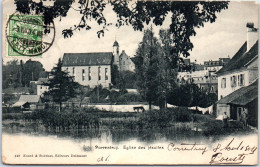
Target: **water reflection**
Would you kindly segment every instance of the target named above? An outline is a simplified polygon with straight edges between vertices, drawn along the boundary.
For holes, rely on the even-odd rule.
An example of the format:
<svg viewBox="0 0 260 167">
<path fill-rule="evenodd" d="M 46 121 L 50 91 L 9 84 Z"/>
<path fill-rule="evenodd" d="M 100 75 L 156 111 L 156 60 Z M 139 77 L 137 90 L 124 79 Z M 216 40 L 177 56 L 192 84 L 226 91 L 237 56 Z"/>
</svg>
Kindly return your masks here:
<svg viewBox="0 0 260 167">
<path fill-rule="evenodd" d="M 218 137 L 211 137 L 203 135 L 203 133 L 198 131 L 194 131 L 190 129 L 182 130 L 177 130 L 174 128 L 152 129 L 139 130 L 121 129 L 109 129 L 105 128 L 101 129 L 96 129 L 74 130 L 57 132 L 43 128 L 34 123 L 25 126 L 21 126 L 14 125 L 6 127 L 3 127 L 3 132 L 11 134 L 21 134 L 37 136 L 46 136 L 53 135 L 59 138 L 69 138 L 75 141 L 92 140 L 97 140 L 101 142 L 111 142 L 116 144 L 127 141 L 131 140 L 135 140 L 140 142 L 149 143 L 160 141 L 164 142 L 165 141 L 181 142 L 184 141 L 211 142 L 215 140 L 218 140 L 220 136 Z"/>
</svg>

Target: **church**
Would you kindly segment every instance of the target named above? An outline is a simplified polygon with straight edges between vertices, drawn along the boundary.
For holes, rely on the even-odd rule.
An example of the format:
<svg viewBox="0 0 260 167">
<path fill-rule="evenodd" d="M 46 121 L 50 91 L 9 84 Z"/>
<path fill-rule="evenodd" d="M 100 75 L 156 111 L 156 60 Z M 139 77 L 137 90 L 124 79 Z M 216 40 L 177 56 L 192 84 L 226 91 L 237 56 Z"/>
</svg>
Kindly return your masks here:
<svg viewBox="0 0 260 167">
<path fill-rule="evenodd" d="M 113 45 L 113 52 L 102 52 L 80 53 L 64 53 L 62 61 L 63 61 L 62 70 L 68 72 L 70 76 L 74 77 L 75 81 L 84 86 L 89 86 L 91 89 L 98 85 L 102 85 L 103 87 L 107 87 L 111 86 L 111 71 L 112 65 L 118 66 L 118 71 L 130 71 L 134 72 L 135 68 L 135 65 L 130 57 L 126 54 L 124 50 L 123 50 L 120 55 L 119 50 L 119 45 L 116 40 Z"/>
</svg>

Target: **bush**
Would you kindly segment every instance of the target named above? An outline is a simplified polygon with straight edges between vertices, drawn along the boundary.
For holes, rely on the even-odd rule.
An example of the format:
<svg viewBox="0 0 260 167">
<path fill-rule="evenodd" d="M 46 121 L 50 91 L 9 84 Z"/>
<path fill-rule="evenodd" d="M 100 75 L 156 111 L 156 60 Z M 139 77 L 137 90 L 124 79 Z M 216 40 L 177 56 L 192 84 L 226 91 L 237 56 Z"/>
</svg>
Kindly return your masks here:
<svg viewBox="0 0 260 167">
<path fill-rule="evenodd" d="M 149 111 L 141 114 L 138 124 L 141 129 L 152 128 L 161 128 L 169 126 L 171 121 L 172 121 L 173 116 L 169 110 L 151 110 L 153 111 Z"/>
<path fill-rule="evenodd" d="M 192 115 L 191 111 L 186 108 L 182 107 L 184 108 L 177 108 L 161 110 L 154 110 L 147 112 L 146 112 L 141 115 L 138 125 L 139 123 L 140 128 L 162 128 L 166 127 L 171 126 L 171 123 L 178 122 L 188 122 L 192 121 Z"/>
<path fill-rule="evenodd" d="M 174 120 L 177 122 L 188 122 L 192 121 L 193 117 L 192 119 L 192 114 L 191 110 L 186 109 L 188 108 L 182 107 L 178 107 L 180 108 L 176 108 L 172 109 L 174 114 Z"/>
<path fill-rule="evenodd" d="M 132 102 L 142 102 L 144 101 L 141 96 L 142 95 L 131 93 L 127 93 L 125 94 L 124 94 L 118 97 L 117 102 L 123 103 Z"/>
<path fill-rule="evenodd" d="M 223 127 L 223 122 L 220 120 L 210 120 L 210 121 L 203 123 L 203 125 L 201 126 L 205 127 L 205 130 L 203 132 L 206 136 L 217 135 L 219 135 L 224 134 L 226 129 L 224 128 Z"/>
</svg>

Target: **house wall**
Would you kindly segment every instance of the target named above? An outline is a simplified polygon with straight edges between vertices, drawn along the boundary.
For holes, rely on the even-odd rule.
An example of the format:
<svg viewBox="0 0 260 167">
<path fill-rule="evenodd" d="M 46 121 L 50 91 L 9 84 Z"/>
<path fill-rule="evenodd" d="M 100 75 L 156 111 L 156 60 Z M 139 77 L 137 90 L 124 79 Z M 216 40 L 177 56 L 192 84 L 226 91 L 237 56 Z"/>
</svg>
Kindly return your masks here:
<svg viewBox="0 0 260 167">
<path fill-rule="evenodd" d="M 49 86 L 41 85 L 37 85 L 37 95 L 42 95 L 44 92 L 48 92 L 49 90 Z"/>
<path fill-rule="evenodd" d="M 249 72 L 249 84 L 250 84 L 256 80 L 257 77 L 258 79 L 258 58 L 257 58 L 249 64 L 247 68 Z"/>
<path fill-rule="evenodd" d="M 217 94 L 218 92 L 218 84 L 217 83 L 205 84 L 198 84 L 196 83 L 201 90 L 206 91 L 210 93 L 214 93 Z"/>
<path fill-rule="evenodd" d="M 244 71 L 238 71 L 224 75 L 218 76 L 218 100 L 219 100 L 224 97 L 228 95 L 236 90 L 237 90 L 242 87 L 250 85 L 249 84 L 249 72 L 246 70 L 242 70 Z M 239 82 L 238 77 L 240 74 L 244 74 L 244 84 L 245 85 L 241 86 L 237 83 Z M 232 76 L 236 76 L 237 77 L 236 86 L 234 87 L 231 86 L 231 78 Z M 220 87 L 222 86 L 221 82 L 224 77 L 226 80 L 226 87 L 224 88 Z"/>
<path fill-rule="evenodd" d="M 217 104 L 217 111 L 216 115 L 219 116 L 220 115 L 224 115 L 224 113 L 225 111 L 227 115 L 230 119 L 230 106 L 226 104 Z"/>
<path fill-rule="evenodd" d="M 206 66 L 205 65 L 204 70 L 216 71 L 220 70 L 223 66 Z"/>
<path fill-rule="evenodd" d="M 240 71 L 238 70 L 224 75 L 218 76 L 218 100 L 220 100 L 222 96 L 223 97 L 224 97 L 238 89 L 242 87 L 247 86 L 254 82 L 258 77 L 258 58 L 257 58 L 249 64 L 247 68 L 248 69 L 240 70 Z M 231 79 L 230 77 L 235 75 L 238 79 L 238 75 L 241 75 L 239 74 L 244 74 L 244 76 L 245 84 L 242 86 L 241 87 L 238 83 L 239 82 L 237 78 L 237 85 L 236 87 L 231 87 Z M 221 82 L 222 78 L 226 78 L 226 88 L 221 88 Z"/>
<path fill-rule="evenodd" d="M 130 57 L 125 54 L 122 54 L 120 57 L 119 66 L 120 64 L 120 70 L 123 71 L 133 71 L 135 70 L 135 66 L 131 59 L 130 58 Z"/>
<path fill-rule="evenodd" d="M 62 70 L 67 71 L 68 71 L 70 76 L 74 76 L 75 81 L 84 86 L 89 86 L 92 88 L 93 88 L 98 85 L 102 85 L 104 87 L 109 87 L 109 86 L 111 83 L 111 66 L 109 65 L 101 65 L 99 66 L 70 66 L 62 67 Z M 100 80 L 98 70 L 100 66 Z M 107 68 L 107 79 L 105 73 L 105 72 Z M 73 67 L 74 69 L 74 75 L 73 72 Z M 90 69 L 90 74 L 89 71 L 89 67 Z M 83 70 L 85 70 L 84 74 L 83 71 Z M 90 79 L 89 77 L 90 75 Z"/>
</svg>

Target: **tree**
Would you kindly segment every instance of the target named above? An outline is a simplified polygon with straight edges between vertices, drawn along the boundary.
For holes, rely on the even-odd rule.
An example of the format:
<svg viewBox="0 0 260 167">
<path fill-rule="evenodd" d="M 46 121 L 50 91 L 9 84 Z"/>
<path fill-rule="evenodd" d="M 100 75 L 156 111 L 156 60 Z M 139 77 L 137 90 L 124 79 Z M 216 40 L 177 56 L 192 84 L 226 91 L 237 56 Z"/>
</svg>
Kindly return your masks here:
<svg viewBox="0 0 260 167">
<path fill-rule="evenodd" d="M 147 1 L 143 0 L 137 1 L 126 1 L 116 0 L 112 1 L 100 0 L 77 0 L 78 6 L 76 9 L 71 5 L 77 1 L 72 0 L 56 0 L 53 6 L 44 6 L 44 1 L 37 2 L 30 0 L 15 0 L 16 8 L 17 11 L 23 14 L 35 13 L 41 15 L 43 15 L 44 23 L 48 25 L 56 18 L 61 18 L 67 16 L 69 9 L 73 9 L 80 14 L 79 23 L 73 27 L 62 30 L 63 38 L 71 37 L 74 31 L 78 31 L 82 29 L 89 30 L 91 29 L 90 20 L 95 20 L 100 25 L 101 29 L 97 31 L 98 37 L 104 36 L 105 31 L 113 24 L 109 23 L 103 13 L 106 6 L 111 5 L 113 10 L 117 16 L 117 20 L 116 27 L 120 27 L 126 25 L 131 25 L 136 30 L 143 30 L 145 22 L 148 25 L 151 21 L 156 25 L 162 25 L 165 20 L 167 14 L 171 13 L 171 19 L 170 30 L 173 48 L 171 52 L 178 54 L 176 55 L 182 54 L 185 56 L 189 56 L 188 51 L 193 48 L 190 37 L 196 35 L 194 28 L 203 27 L 205 22 L 214 22 L 216 19 L 216 13 L 220 12 L 228 8 L 228 1 L 189 1 L 185 2 L 181 1 Z M 44 33 L 48 32 L 47 27 L 45 27 Z"/>
<path fill-rule="evenodd" d="M 25 85 L 29 86 L 30 85 L 30 81 L 37 81 L 39 78 L 41 72 L 45 71 L 45 69 L 44 69 L 42 64 L 41 63 L 37 61 L 32 61 L 30 58 L 23 66 L 23 80 L 25 84 Z"/>
<path fill-rule="evenodd" d="M 137 88 L 140 93 L 147 102 L 148 100 L 149 106 L 149 110 L 151 110 L 151 107 L 152 103 L 157 101 L 158 97 L 159 96 L 160 96 L 159 88 L 160 86 L 160 82 L 158 77 L 160 68 L 159 67 L 159 61 L 161 52 L 160 49 L 160 45 L 157 39 L 158 38 L 155 38 L 151 27 L 151 31 L 150 29 L 144 31 L 144 34 L 143 39 L 139 46 L 137 50 L 136 57 L 135 59 L 138 60 L 136 64 L 136 80 Z"/>
<path fill-rule="evenodd" d="M 76 88 L 76 93 L 78 96 L 80 101 L 80 105 L 79 106 L 81 107 L 83 101 L 90 93 L 90 88 L 85 86 L 80 85 L 79 85 L 77 90 Z"/>
<path fill-rule="evenodd" d="M 14 88 L 20 86 L 21 71 L 21 67 L 18 62 L 18 60 L 11 60 L 13 61 L 8 61 L 6 65 L 3 65 L 3 88 L 13 87 Z"/>
<path fill-rule="evenodd" d="M 180 58 L 176 53 L 173 53 L 171 52 L 173 47 L 172 46 L 173 40 L 172 42 L 170 30 L 168 28 L 167 30 L 161 29 L 159 32 L 160 42 L 162 50 L 162 55 L 160 59 L 160 81 L 161 91 L 164 92 L 163 95 L 163 97 L 161 97 L 161 101 L 164 100 L 165 105 L 161 107 L 166 107 L 167 109 L 167 97 L 171 89 L 174 89 L 176 86 L 177 74 L 177 70 Z M 159 102 L 159 104 L 162 104 L 162 102 Z"/>
<path fill-rule="evenodd" d="M 130 89 L 134 89 L 136 86 L 135 82 L 136 80 L 135 72 L 129 71 L 120 71 L 120 74 L 125 83 L 125 88 Z"/>
<path fill-rule="evenodd" d="M 118 66 L 113 64 L 111 67 L 111 82 L 115 87 L 119 81 L 118 82 L 120 74 L 118 68 Z"/>
<path fill-rule="evenodd" d="M 205 91 L 201 89 L 195 84 L 186 82 L 185 84 L 177 85 L 174 89 L 170 90 L 169 94 L 168 95 L 168 102 L 171 104 L 179 106 L 185 106 L 187 107 L 192 106 L 207 107 L 213 104 L 217 101 L 217 95 L 214 93 L 209 93 L 209 94 Z"/>
<path fill-rule="evenodd" d="M 109 90 L 105 88 L 102 87 L 102 85 L 97 85 L 99 86 L 96 86 L 91 90 L 90 95 L 90 99 L 92 103 L 100 103 L 105 102 L 108 100 L 105 98 L 108 98 L 110 94 Z"/>
<path fill-rule="evenodd" d="M 76 81 L 75 83 L 73 77 L 69 76 L 68 73 L 68 72 L 62 70 L 62 62 L 59 58 L 57 66 L 52 69 L 50 73 L 50 76 L 49 83 L 46 83 L 47 86 L 49 86 L 49 90 L 48 95 L 50 95 L 52 97 L 53 101 L 59 104 L 59 110 L 61 111 L 62 106 L 62 102 L 66 101 L 71 98 L 76 97 L 76 91 L 79 86 L 79 85 Z"/>
</svg>

